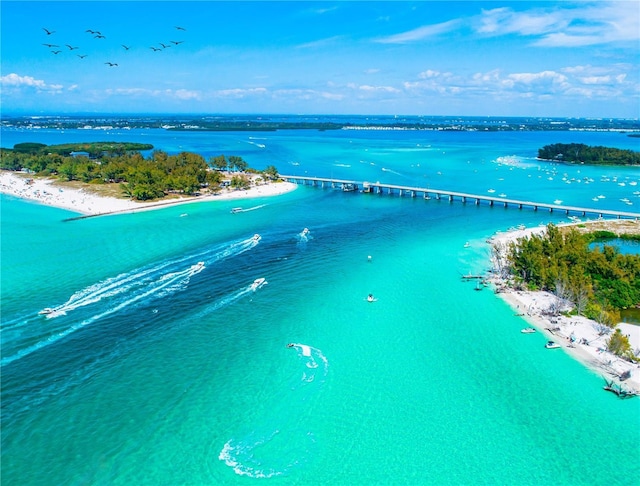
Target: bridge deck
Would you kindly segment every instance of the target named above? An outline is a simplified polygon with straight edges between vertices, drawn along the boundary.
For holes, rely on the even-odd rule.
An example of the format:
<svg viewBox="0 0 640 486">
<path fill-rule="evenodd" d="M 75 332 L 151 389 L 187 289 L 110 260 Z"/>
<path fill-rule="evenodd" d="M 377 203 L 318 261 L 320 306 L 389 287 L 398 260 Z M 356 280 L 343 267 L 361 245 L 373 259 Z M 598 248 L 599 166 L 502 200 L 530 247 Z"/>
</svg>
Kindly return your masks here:
<svg viewBox="0 0 640 486">
<path fill-rule="evenodd" d="M 293 183 L 319 185 L 329 184 L 333 187 L 338 186 L 382 192 L 386 190 L 389 195 L 395 190 L 400 194 L 407 192 L 414 196 L 420 193 L 426 198 L 430 195 L 434 195 L 438 198 L 447 197 L 452 201 L 457 198 L 464 202 L 471 200 L 478 204 L 482 201 L 486 201 L 492 206 L 496 204 L 502 204 L 506 207 L 511 206 L 516 206 L 521 209 L 527 207 L 534 209 L 547 209 L 551 212 L 556 211 L 563 211 L 567 214 L 572 213 L 577 213 L 582 215 L 593 214 L 600 216 L 611 216 L 619 218 L 625 218 L 640 219 L 640 213 L 572 206 L 545 203 L 532 201 L 475 194 L 456 191 L 379 183 L 380 182 L 371 183 L 358 181 L 315 177 L 280 175 L 281 178 Z"/>
</svg>

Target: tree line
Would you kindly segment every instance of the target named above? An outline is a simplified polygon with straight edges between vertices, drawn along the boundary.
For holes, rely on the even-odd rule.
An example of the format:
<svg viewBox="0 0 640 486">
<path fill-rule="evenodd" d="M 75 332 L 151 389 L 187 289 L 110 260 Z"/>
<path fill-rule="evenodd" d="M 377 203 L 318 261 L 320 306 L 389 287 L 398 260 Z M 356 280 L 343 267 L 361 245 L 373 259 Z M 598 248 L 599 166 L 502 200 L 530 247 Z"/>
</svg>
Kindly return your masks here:
<svg viewBox="0 0 640 486">
<path fill-rule="evenodd" d="M 79 181 L 91 184 L 118 184 L 124 195 L 139 200 L 159 199 L 171 194 L 197 195 L 204 191 L 211 192 L 219 191 L 224 181 L 223 171 L 229 171 L 233 173 L 229 182 L 230 187 L 241 189 L 249 187 L 251 183 L 248 173 L 259 174 L 264 181 L 278 178 L 277 170 L 273 165 L 260 172 L 249 167 L 247 162 L 238 156 L 218 155 L 205 160 L 201 155 L 189 152 L 170 155 L 163 151 L 155 150 L 146 158 L 137 150 L 94 150 L 99 144 L 104 149 L 105 142 L 95 144 L 87 144 L 83 151 L 87 154 L 72 155 L 67 146 L 64 150 L 48 150 L 48 146 L 42 147 L 24 146 L 12 149 L 0 149 L 0 169 L 15 171 L 25 170 L 43 176 L 54 176 L 69 181 Z"/>
<path fill-rule="evenodd" d="M 538 148 L 538 158 L 548 160 L 555 160 L 564 162 L 594 165 L 640 165 L 640 152 L 600 146 L 589 146 L 584 144 L 572 143 L 569 144 L 557 143 Z"/>
<path fill-rule="evenodd" d="M 520 238 L 505 249 L 494 245 L 492 252 L 498 271 L 511 277 L 516 288 L 525 288 L 529 290 L 544 290 L 554 294 L 557 302 L 556 307 L 550 312 L 558 312 L 568 304 L 573 308 L 573 312 L 593 320 L 604 326 L 612 327 L 621 320 L 619 310 L 640 305 L 640 255 L 623 254 L 613 245 L 591 246 L 592 242 L 605 238 L 617 237 L 614 233 L 604 232 L 583 234 L 572 228 L 564 232 L 554 225 L 549 223 L 544 234 Z M 635 235 L 631 238 L 640 239 L 640 235 Z"/>
</svg>

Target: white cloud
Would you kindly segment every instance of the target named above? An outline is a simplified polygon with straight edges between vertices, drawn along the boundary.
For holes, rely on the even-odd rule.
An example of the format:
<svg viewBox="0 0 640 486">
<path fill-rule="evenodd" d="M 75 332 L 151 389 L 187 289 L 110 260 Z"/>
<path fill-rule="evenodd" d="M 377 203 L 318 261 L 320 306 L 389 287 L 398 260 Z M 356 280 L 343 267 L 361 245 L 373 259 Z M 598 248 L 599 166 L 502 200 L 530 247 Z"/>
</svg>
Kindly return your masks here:
<svg viewBox="0 0 640 486">
<path fill-rule="evenodd" d="M 428 38 L 452 31 L 458 27 L 460 23 L 460 21 L 456 19 L 453 20 L 437 24 L 423 26 L 412 30 L 389 36 L 376 39 L 374 42 L 386 44 L 403 44 L 415 42 Z"/>
<path fill-rule="evenodd" d="M 640 40 L 640 4 L 636 1 L 609 2 L 585 3 L 567 6 L 556 6 L 535 9 L 519 12 L 510 7 L 499 8 L 483 11 L 477 20 L 477 32 L 485 35 L 496 36 L 513 34 L 535 38 L 533 45 L 541 47 L 574 47 L 636 41 Z"/>
<path fill-rule="evenodd" d="M 15 73 L 12 73 L 7 75 L 0 77 L 0 86 L 11 88 L 32 88 L 41 91 L 46 91 L 57 92 L 63 89 L 63 85 L 57 84 L 48 84 L 43 80 L 36 79 L 30 76 L 21 76 Z"/>
</svg>

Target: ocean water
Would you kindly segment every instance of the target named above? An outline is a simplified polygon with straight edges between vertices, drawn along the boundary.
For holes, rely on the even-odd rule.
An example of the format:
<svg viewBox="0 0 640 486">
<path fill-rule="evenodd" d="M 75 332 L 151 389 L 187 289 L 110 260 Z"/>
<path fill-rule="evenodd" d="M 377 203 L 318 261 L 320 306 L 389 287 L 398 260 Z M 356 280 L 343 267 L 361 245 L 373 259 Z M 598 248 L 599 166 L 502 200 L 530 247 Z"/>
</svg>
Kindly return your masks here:
<svg viewBox="0 0 640 486">
<path fill-rule="evenodd" d="M 640 400 L 620 400 L 602 390 L 603 378 L 562 353 L 544 349 L 544 336 L 520 334 L 525 323 L 488 289 L 478 292 L 459 276 L 488 267 L 488 236 L 513 226 L 568 221 L 560 214 L 302 187 L 279 197 L 200 203 L 145 212 L 63 222 L 74 213 L 0 195 L 2 260 L 2 360 L 2 482 L 25 485 L 72 484 L 249 484 L 261 478 L 275 484 L 631 484 L 640 475 Z M 611 133 L 528 132 L 520 133 L 362 132 L 191 133 L 162 131 L 2 130 L 2 143 L 107 140 L 148 141 L 166 152 L 193 151 L 206 155 L 240 155 L 257 169 L 273 164 L 284 174 L 329 176 L 483 193 L 489 190 L 519 198 L 639 212 L 638 169 L 572 167 L 535 161 L 537 148 L 548 143 L 571 141 L 638 149 L 638 140 Z M 256 210 L 233 214 L 229 210 L 238 205 Z M 46 306 L 57 310 L 47 318 L 37 313 Z M 266 278 L 267 284 L 251 289 L 256 278 Z"/>
</svg>

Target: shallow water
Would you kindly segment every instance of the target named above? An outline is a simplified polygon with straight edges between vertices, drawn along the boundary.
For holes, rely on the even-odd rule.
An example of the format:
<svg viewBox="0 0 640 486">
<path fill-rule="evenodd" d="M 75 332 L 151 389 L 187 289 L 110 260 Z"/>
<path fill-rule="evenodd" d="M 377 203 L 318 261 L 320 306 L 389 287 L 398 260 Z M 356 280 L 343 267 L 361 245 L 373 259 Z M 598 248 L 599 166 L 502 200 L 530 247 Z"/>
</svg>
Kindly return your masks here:
<svg viewBox="0 0 640 486">
<path fill-rule="evenodd" d="M 244 483 L 255 477 L 266 477 L 277 484 L 626 484 L 639 473 L 640 401 L 619 399 L 602 391 L 602 378 L 560 352 L 544 350 L 544 336 L 520 334 L 524 322 L 488 289 L 478 292 L 459 276 L 487 269 L 488 236 L 513 226 L 565 221 L 562 215 L 299 187 L 294 193 L 242 203 L 258 210 L 231 214 L 238 201 L 207 202 L 147 212 L 61 222 L 74 213 L 2 196 L 2 471 L 6 484 L 199 484 Z M 531 159 L 533 147 L 568 139 L 627 148 L 631 141 L 619 135 L 578 133 L 458 134 L 406 132 L 279 132 L 266 134 L 191 134 L 156 131 L 139 140 L 133 130 L 108 136 L 155 143 L 156 148 L 242 155 L 253 166 L 274 164 L 281 172 L 428 185 L 455 190 L 495 189 L 515 196 L 627 210 L 638 205 L 629 182 L 640 179 L 637 169 L 558 167 Z M 75 133 L 3 134 L 4 141 L 76 140 Z M 43 307 L 60 308 L 55 317 L 37 316 Z M 269 283 L 254 291 L 249 286 L 261 276 Z"/>
</svg>

